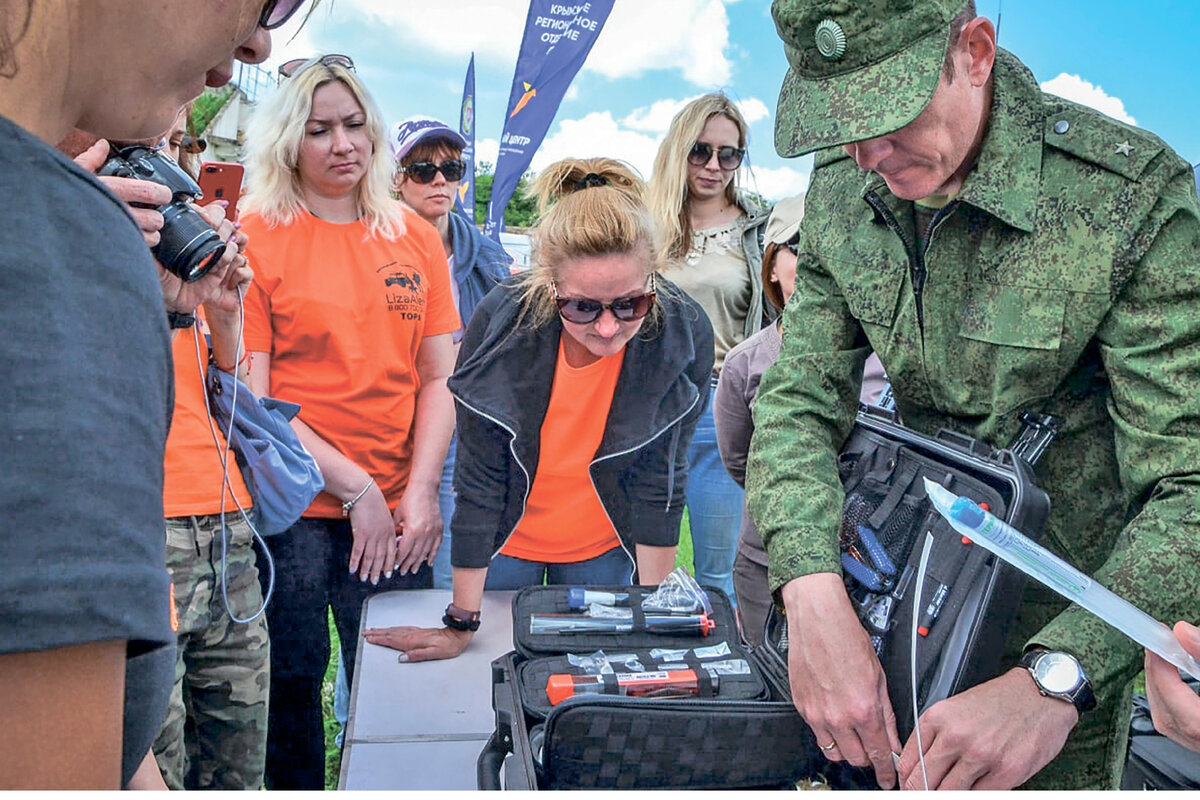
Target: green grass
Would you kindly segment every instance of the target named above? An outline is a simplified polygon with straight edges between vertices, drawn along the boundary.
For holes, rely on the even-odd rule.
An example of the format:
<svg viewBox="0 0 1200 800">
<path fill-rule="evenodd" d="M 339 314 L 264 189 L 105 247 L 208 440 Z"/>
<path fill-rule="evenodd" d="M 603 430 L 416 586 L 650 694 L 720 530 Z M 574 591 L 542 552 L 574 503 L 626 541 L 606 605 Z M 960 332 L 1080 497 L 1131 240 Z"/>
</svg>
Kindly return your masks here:
<svg viewBox="0 0 1200 800">
<path fill-rule="evenodd" d="M 338 785 L 341 761 L 341 750 L 336 744 L 338 725 L 335 719 L 333 705 L 338 662 L 340 658 L 340 641 L 331 614 L 329 620 L 329 633 L 331 645 L 331 658 L 323 680 L 321 696 L 325 738 L 325 790 L 336 790 Z M 685 511 L 676 559 L 676 566 L 681 566 L 693 573 L 693 550 L 687 516 Z"/>
</svg>

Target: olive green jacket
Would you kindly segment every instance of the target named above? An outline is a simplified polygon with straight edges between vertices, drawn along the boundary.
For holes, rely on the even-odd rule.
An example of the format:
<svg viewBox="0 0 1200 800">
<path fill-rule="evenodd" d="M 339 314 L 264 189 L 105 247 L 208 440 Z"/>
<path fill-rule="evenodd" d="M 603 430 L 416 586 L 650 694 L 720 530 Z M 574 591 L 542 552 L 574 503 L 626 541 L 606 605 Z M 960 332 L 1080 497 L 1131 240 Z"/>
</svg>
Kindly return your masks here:
<svg viewBox="0 0 1200 800">
<path fill-rule="evenodd" d="M 839 150 L 818 153 L 802 224 L 796 291 L 785 312 L 782 355 L 761 381 L 746 483 L 748 508 L 767 546 L 772 590 L 806 573 L 839 572 L 838 533 L 844 499 L 835 459 L 854 421 L 863 363 L 872 349 L 880 354 L 906 425 L 929 434 L 950 427 L 1002 448 L 1014 438 L 1026 409 L 1061 416 L 1064 430 L 1037 466 L 1038 483 L 1051 495 L 1052 511 L 1043 542 L 1058 554 L 1162 621 L 1195 620 L 1200 612 L 1200 212 L 1191 168 L 1155 136 L 1043 92 L 1017 58 L 1000 50 L 994 70 L 994 100 L 980 156 L 956 200 L 934 218 L 929 244 L 915 242 L 912 204 L 892 196 L 881 177 L 861 170 Z M 1077 654 L 1102 703 L 1118 707 L 1141 663 L 1141 648 L 1099 620 L 1038 586 L 1028 589 L 1009 648 L 1015 655 L 1027 641 Z M 1108 747 L 1109 767 L 1124 749 L 1119 713 L 1095 747 Z"/>
</svg>

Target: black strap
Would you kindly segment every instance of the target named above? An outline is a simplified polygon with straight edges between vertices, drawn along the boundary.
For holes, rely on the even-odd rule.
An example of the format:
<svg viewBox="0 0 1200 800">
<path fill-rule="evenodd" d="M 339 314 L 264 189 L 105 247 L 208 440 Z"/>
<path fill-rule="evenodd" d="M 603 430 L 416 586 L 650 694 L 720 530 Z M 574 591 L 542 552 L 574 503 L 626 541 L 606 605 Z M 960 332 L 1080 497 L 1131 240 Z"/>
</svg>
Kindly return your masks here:
<svg viewBox="0 0 1200 800">
<path fill-rule="evenodd" d="M 900 503 L 915 479 L 920 468 L 919 464 L 911 460 L 905 460 L 897 471 L 893 473 L 893 480 L 891 488 L 881 503 L 868 519 L 868 524 L 871 529 L 877 531 L 884 531 L 885 523 Z"/>
</svg>

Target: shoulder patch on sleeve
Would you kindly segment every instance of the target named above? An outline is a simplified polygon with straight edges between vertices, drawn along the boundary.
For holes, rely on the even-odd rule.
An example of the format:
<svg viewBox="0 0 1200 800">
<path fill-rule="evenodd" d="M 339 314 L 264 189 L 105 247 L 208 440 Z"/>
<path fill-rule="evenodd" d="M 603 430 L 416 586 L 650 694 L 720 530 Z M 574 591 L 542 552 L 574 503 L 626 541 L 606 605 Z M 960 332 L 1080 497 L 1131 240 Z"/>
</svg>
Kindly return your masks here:
<svg viewBox="0 0 1200 800">
<path fill-rule="evenodd" d="M 1131 180 L 1137 180 L 1152 161 L 1166 148 L 1162 141 L 1148 133 L 1114 121 L 1090 109 L 1071 106 L 1050 110 L 1045 121 L 1044 140 L 1048 145 Z"/>
</svg>

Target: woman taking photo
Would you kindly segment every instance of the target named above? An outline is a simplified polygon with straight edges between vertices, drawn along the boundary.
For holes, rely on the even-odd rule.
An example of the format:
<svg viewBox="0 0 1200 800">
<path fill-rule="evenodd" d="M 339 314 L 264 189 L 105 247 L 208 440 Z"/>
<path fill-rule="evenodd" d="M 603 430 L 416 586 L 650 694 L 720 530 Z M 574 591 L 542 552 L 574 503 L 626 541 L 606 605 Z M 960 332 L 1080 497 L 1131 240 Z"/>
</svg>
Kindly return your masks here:
<svg viewBox="0 0 1200 800">
<path fill-rule="evenodd" d="M 6 379 L 0 389 L 0 505 L 5 523 L 0 536 L 0 593 L 7 607 L 0 625 L 0 722 L 7 734 L 0 745 L 0 789 L 115 789 L 126 784 L 157 734 L 172 681 L 173 651 L 162 521 L 163 451 L 170 413 L 171 363 L 166 311 L 179 320 L 224 291 L 233 260 L 190 285 L 157 267 L 127 207 L 90 174 L 50 147 L 76 128 L 119 140 L 157 136 L 204 84 L 221 85 L 233 71 L 233 58 L 256 64 L 270 55 L 270 32 L 304 4 L 301 0 L 236 0 L 219 5 L 197 4 L 181 28 L 175 5 L 158 2 L 45 2 L 0 0 L 0 205 L 8 222 L 0 244 L 0 317 L 5 321 L 0 360 Z M 166 186 L 141 187 L 141 200 L 157 207 L 171 199 Z M 104 162 L 107 146 L 85 152 L 91 168 Z M 148 216 L 156 244 L 163 218 L 150 208 Z"/>
<path fill-rule="evenodd" d="M 450 267 L 452 291 L 462 324 L 467 326 L 475 308 L 489 291 L 509 276 L 510 258 L 499 244 L 487 237 L 468 219 L 454 212 L 454 205 L 461 181 L 464 177 L 465 165 L 461 158 L 466 142 L 461 135 L 438 120 L 425 117 L 413 117 L 393 125 L 389 142 L 396 165 L 393 187 L 402 202 L 435 227 L 440 236 Z M 452 440 L 442 473 L 439 501 L 443 524 L 442 542 L 433 564 L 433 588 L 450 589 L 452 581 L 450 558 L 450 525 L 455 503 L 453 486 L 456 446 Z M 460 343 L 463 333 L 462 329 L 453 334 L 455 344 Z"/>
<path fill-rule="evenodd" d="M 366 631 L 367 642 L 394 647 L 412 661 L 457 656 L 476 629 L 483 590 L 551 584 L 657 584 L 673 568 L 687 474 L 686 449 L 708 394 L 712 362 L 712 330 L 701 308 L 659 275 L 655 228 L 641 198 L 642 183 L 625 164 L 608 159 L 564 160 L 545 169 L 533 184 L 543 213 L 533 237 L 533 268 L 490 294 L 476 310 L 462 344 L 451 388 L 458 403 L 459 460 L 456 475 L 458 502 L 453 521 L 454 599 L 439 629 L 390 628 Z"/>
<path fill-rule="evenodd" d="M 445 255 L 435 229 L 389 196 L 392 168 L 379 111 L 345 56 L 327 56 L 287 68 L 284 81 L 259 109 L 248 133 L 249 191 L 242 208 L 256 280 L 248 296 L 245 341 L 251 356 L 252 389 L 302 405 L 292 425 L 321 468 L 327 486 L 296 525 L 270 542 L 276 561 L 277 585 L 267 614 L 271 640 L 271 681 L 266 780 L 269 788 L 322 789 L 325 763 L 319 687 L 330 655 L 326 608 L 331 608 L 343 644 L 341 657 L 352 680 L 361 604 L 374 591 L 430 587 L 430 563 L 440 541 L 441 523 L 437 502 L 438 483 L 453 425 L 453 412 L 445 381 L 454 360 L 451 333 L 460 326 L 450 291 Z"/>
<path fill-rule="evenodd" d="M 763 227 L 769 212 L 738 191 L 737 175 L 746 153 L 747 126 L 740 112 L 724 94 L 712 93 L 693 100 L 675 116 L 657 154 L 647 203 L 664 238 L 666 266 L 663 273 L 702 306 L 712 322 L 715 343 L 713 385 L 729 350 L 762 328 L 774 315 L 763 301 L 761 272 Z M 687 501 L 696 579 L 703 585 L 718 587 L 733 599 L 732 569 L 740 522 L 744 491 L 728 476 L 718 453 L 711 408 L 705 408 L 688 453 L 690 472 Z"/>
</svg>

